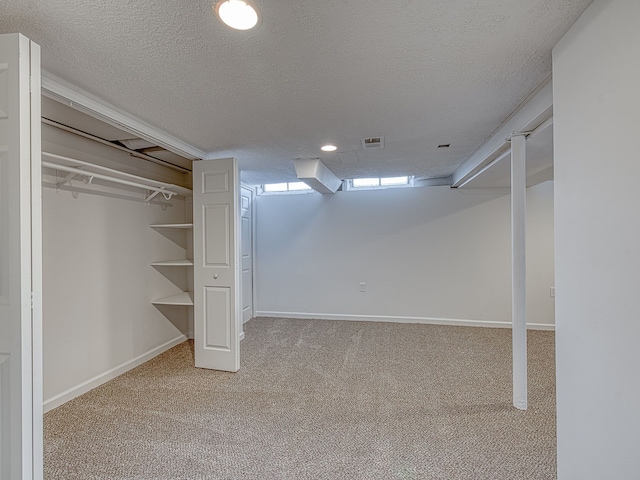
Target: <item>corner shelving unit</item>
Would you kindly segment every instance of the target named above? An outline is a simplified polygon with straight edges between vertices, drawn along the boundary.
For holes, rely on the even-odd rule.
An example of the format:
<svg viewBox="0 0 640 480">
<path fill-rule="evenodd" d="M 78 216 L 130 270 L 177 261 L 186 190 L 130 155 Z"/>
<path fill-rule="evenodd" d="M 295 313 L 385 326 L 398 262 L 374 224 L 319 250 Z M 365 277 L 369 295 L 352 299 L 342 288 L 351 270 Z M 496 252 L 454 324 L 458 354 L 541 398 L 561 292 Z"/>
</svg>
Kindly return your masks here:
<svg viewBox="0 0 640 480">
<path fill-rule="evenodd" d="M 154 305 L 174 305 L 193 306 L 193 292 L 187 291 L 176 294 L 151 301 Z M 186 258 L 182 259 L 166 260 L 151 263 L 152 266 L 183 268 L 188 268 L 193 266 L 193 260 Z M 194 227 L 192 223 L 182 223 L 178 224 L 160 224 L 150 225 L 151 228 L 160 230 L 163 229 L 169 229 L 190 230 Z"/>
</svg>

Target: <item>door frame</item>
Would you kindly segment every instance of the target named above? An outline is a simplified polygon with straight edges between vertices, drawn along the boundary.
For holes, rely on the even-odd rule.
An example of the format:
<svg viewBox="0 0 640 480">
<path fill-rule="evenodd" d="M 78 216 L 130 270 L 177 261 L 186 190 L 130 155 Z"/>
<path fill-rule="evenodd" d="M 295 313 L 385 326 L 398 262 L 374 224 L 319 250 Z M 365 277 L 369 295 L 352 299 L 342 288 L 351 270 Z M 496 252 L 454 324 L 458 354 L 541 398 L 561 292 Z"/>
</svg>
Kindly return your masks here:
<svg viewBox="0 0 640 480">
<path fill-rule="evenodd" d="M 3 119 L 16 122 L 19 128 L 18 141 L 19 148 L 10 149 L 9 164 L 18 163 L 9 167 L 17 169 L 19 178 L 17 216 L 14 195 L 10 193 L 8 204 L 13 206 L 7 217 L 8 222 L 17 222 L 19 231 L 17 244 L 11 239 L 8 255 L 12 258 L 5 267 L 11 272 L 16 261 L 19 265 L 20 279 L 9 278 L 8 286 L 9 296 L 8 309 L 17 296 L 21 304 L 19 318 L 15 318 L 10 310 L 8 323 L 13 330 L 14 321 L 19 324 L 18 330 L 9 336 L 19 336 L 21 346 L 18 352 L 19 375 L 13 376 L 15 372 L 9 371 L 12 379 L 8 411 L 12 414 L 7 430 L 0 432 L 4 440 L 14 441 L 13 433 L 19 432 L 20 444 L 14 451 L 10 449 L 8 478 L 43 479 L 43 431 L 42 324 L 42 249 L 41 118 L 41 89 L 40 46 L 20 34 L 4 34 L 3 40 L 18 60 L 12 69 L 10 62 L 4 65 L 4 71 L 8 71 L 6 95 L 10 97 L 7 114 Z M 20 390 L 18 406 L 12 403 L 15 398 L 12 392 L 16 389 Z M 15 414 L 19 415 L 18 427 L 13 423 Z M 0 475 L 7 473 L 6 465 Z M 12 75 L 17 70 L 18 80 Z"/>
</svg>

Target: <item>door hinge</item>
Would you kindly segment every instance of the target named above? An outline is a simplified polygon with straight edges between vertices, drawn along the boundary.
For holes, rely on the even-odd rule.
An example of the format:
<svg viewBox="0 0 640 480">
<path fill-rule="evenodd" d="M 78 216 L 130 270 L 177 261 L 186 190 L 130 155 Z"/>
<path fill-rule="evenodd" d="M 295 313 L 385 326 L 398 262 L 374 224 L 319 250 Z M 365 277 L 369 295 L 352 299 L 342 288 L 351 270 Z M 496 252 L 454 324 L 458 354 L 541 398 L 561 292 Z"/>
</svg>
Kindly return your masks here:
<svg viewBox="0 0 640 480">
<path fill-rule="evenodd" d="M 35 293 L 31 292 L 31 308 L 33 311 L 34 307 L 34 294 Z"/>
</svg>

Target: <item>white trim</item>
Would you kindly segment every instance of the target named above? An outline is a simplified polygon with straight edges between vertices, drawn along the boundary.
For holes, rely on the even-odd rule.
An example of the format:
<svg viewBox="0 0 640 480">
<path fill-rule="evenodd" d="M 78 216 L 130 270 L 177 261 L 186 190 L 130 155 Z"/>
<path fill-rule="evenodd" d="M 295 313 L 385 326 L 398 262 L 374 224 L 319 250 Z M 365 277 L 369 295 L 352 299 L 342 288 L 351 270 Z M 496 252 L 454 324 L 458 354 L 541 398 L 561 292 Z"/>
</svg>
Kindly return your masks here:
<svg viewBox="0 0 640 480">
<path fill-rule="evenodd" d="M 99 386 L 148 361 L 175 346 L 187 340 L 186 335 L 181 335 L 159 346 L 154 348 L 143 354 L 121 364 L 82 383 L 44 401 L 43 409 L 45 413 Z"/>
<path fill-rule="evenodd" d="M 244 340 L 245 336 L 245 332 L 244 331 L 240 333 L 239 337 L 240 341 Z"/>
<path fill-rule="evenodd" d="M 42 94 L 50 98 L 70 106 L 75 109 L 87 114 L 117 128 L 122 129 L 136 136 L 177 154 L 193 160 L 203 158 L 207 156 L 205 152 L 143 121 L 124 111 L 110 105 L 94 96 L 43 70 L 42 75 Z"/>
<path fill-rule="evenodd" d="M 511 322 L 503 321 L 493 321 L 423 317 L 397 316 L 362 315 L 344 314 L 331 314 L 288 312 L 256 311 L 256 317 L 279 318 L 331 320 L 381 322 L 400 323 L 410 323 L 439 325 L 462 326 L 480 327 L 497 328 L 511 328 Z M 555 330 L 555 325 L 550 324 L 532 323 L 527 323 L 527 329 L 532 330 Z"/>
</svg>

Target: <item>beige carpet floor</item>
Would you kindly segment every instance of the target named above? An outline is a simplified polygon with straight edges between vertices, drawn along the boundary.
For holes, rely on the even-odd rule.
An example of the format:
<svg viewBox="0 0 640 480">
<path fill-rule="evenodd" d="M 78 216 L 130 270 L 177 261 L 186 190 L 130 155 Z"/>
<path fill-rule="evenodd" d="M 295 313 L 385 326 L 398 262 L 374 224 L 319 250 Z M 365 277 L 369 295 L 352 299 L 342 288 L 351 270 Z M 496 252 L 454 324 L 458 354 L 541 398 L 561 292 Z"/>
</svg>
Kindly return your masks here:
<svg viewBox="0 0 640 480">
<path fill-rule="evenodd" d="M 193 368 L 193 345 L 187 341 L 137 368 L 45 415 L 45 479 L 462 479 L 552 479 L 556 477 L 554 333 L 529 331 L 529 410 L 522 412 L 511 407 L 511 330 L 424 325 L 257 318 L 245 325 L 246 336 L 241 345 L 242 369 L 235 374 Z"/>
</svg>

